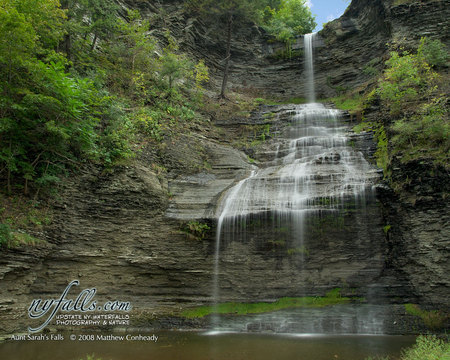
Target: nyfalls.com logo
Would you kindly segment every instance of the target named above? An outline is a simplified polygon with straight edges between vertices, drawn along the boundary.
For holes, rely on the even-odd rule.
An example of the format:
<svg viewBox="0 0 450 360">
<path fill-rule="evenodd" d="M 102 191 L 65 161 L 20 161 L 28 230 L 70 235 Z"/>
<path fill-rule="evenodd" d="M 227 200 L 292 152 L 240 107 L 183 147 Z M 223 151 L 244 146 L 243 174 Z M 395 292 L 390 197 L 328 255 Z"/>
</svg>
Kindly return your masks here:
<svg viewBox="0 0 450 360">
<path fill-rule="evenodd" d="M 28 327 L 30 333 L 38 332 L 46 327 L 55 317 L 67 320 L 70 316 L 71 325 L 100 325 L 99 319 L 103 319 L 107 316 L 111 317 L 112 315 L 95 315 L 92 317 L 89 315 L 81 315 L 91 312 L 126 312 L 130 311 L 132 307 L 130 303 L 117 300 L 105 302 L 102 306 L 94 298 L 97 292 L 96 288 L 83 289 L 75 298 L 68 298 L 70 290 L 75 286 L 80 284 L 79 280 L 74 280 L 69 283 L 60 296 L 56 299 L 33 299 L 27 313 L 31 319 L 43 319 L 43 322 L 38 327 Z M 65 313 L 71 313 L 71 315 L 58 315 L 60 312 Z"/>
</svg>

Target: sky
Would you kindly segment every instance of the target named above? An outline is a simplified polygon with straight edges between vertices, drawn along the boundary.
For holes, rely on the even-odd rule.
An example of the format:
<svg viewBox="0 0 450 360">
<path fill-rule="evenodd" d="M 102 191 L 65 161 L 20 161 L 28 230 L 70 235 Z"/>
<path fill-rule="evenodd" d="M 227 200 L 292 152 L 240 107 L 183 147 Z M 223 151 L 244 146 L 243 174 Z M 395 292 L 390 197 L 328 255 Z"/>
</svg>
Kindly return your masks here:
<svg viewBox="0 0 450 360">
<path fill-rule="evenodd" d="M 313 15 L 316 15 L 316 20 L 317 26 L 314 31 L 318 31 L 322 29 L 324 23 L 328 22 L 332 20 L 340 17 L 344 12 L 350 2 L 345 0 L 306 0 L 309 6 Z"/>
</svg>

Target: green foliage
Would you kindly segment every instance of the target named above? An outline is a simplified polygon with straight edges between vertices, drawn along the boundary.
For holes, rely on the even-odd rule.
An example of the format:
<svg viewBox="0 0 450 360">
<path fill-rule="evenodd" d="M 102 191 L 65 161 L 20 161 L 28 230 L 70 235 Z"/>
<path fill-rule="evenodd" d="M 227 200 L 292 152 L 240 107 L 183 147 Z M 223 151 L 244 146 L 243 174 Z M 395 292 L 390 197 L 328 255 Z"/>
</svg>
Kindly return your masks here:
<svg viewBox="0 0 450 360">
<path fill-rule="evenodd" d="M 33 188 L 36 197 L 41 189 L 49 189 L 70 171 L 89 161 L 110 165 L 117 161 L 134 155 L 132 143 L 136 141 L 138 132 L 154 141 L 161 141 L 165 130 L 178 124 L 196 118 L 193 109 L 202 101 L 202 86 L 208 79 L 208 70 L 202 61 L 195 64 L 179 51 L 175 39 L 166 33 L 167 45 L 161 49 L 157 41 L 148 34 L 149 22 L 141 19 L 139 12 L 130 10 L 127 21 L 118 16 L 118 5 L 108 0 L 64 0 L 60 9 L 58 0 L 3 0 L 0 5 L 0 175 L 6 183 L 9 194 L 14 189 L 23 189 L 26 194 Z M 59 47 L 65 53 L 57 53 Z"/>
<path fill-rule="evenodd" d="M 386 63 L 388 68 L 385 72 L 384 80 L 379 83 L 378 94 L 383 101 L 390 103 L 391 111 L 392 114 L 397 114 L 407 106 L 409 102 L 416 101 L 419 97 L 419 92 L 424 86 L 420 65 L 417 61 L 416 57 L 406 52 L 405 51 L 401 57 L 397 52 L 391 52 L 391 57 Z"/>
<path fill-rule="evenodd" d="M 73 64 L 80 72 L 85 73 L 88 68 L 96 70 L 97 66 L 98 57 L 94 50 L 101 40 L 113 36 L 117 29 L 119 22 L 119 7 L 116 2 L 108 0 L 61 0 L 62 9 L 66 9 L 67 19 L 64 25 L 65 35 L 61 47 Z"/>
<path fill-rule="evenodd" d="M 450 356 L 450 342 L 439 339 L 435 336 L 427 336 L 421 335 L 418 336 L 414 345 L 409 348 L 403 350 L 401 355 L 400 360 L 447 360 Z M 388 355 L 384 357 L 368 357 L 364 360 L 392 360 Z"/>
<path fill-rule="evenodd" d="M 307 99 L 302 97 L 292 97 L 294 98 L 282 99 L 265 99 L 259 98 L 254 100 L 258 102 L 266 104 L 267 105 L 276 105 L 295 104 L 303 104 L 307 103 Z"/>
<path fill-rule="evenodd" d="M 445 45 L 441 41 L 436 39 L 432 41 L 428 38 L 422 38 L 420 46 L 418 50 L 418 55 L 423 56 L 425 60 L 429 65 L 434 66 L 442 66 L 446 65 L 449 57 L 448 51 Z"/>
<path fill-rule="evenodd" d="M 329 75 L 326 80 L 327 86 L 336 91 L 336 93 L 338 97 L 343 96 L 345 96 L 345 93 L 349 91 L 349 87 L 348 86 L 338 85 L 333 85 L 333 80 Z"/>
<path fill-rule="evenodd" d="M 361 112 L 363 108 L 363 96 L 358 94 L 346 94 L 324 100 L 325 101 L 330 101 L 334 103 L 338 109 L 350 111 L 352 113 L 357 112 L 357 111 Z"/>
<path fill-rule="evenodd" d="M 403 154 L 402 161 L 406 161 L 424 156 L 432 156 L 436 163 L 446 164 L 449 159 L 448 154 L 450 150 L 450 123 L 444 119 L 448 119 L 448 109 L 445 98 L 436 98 L 425 104 L 413 115 L 408 118 L 403 118 L 395 121 L 392 127 L 394 134 L 391 140 L 394 147 L 393 153 L 397 153 L 401 152 Z"/>
<path fill-rule="evenodd" d="M 419 317 L 427 327 L 431 330 L 437 330 L 442 329 L 445 325 L 445 323 L 448 318 L 445 314 L 440 311 L 435 310 L 429 311 L 422 310 L 418 305 L 414 304 L 405 304 L 405 310 L 408 314 Z"/>
<path fill-rule="evenodd" d="M 388 146 L 389 144 L 386 134 L 385 127 L 378 123 L 364 122 L 364 121 L 352 127 L 355 133 L 359 133 L 362 131 L 369 131 L 373 132 L 375 139 L 377 143 L 377 149 L 374 155 L 375 155 L 377 166 L 382 169 L 384 174 L 385 178 L 389 178 L 391 174 L 391 171 L 389 167 L 390 161 L 390 154 Z"/>
<path fill-rule="evenodd" d="M 19 247 L 23 245 L 33 245 L 42 242 L 30 234 L 42 231 L 43 227 L 50 224 L 52 220 L 52 213 L 49 208 L 35 201 L 27 200 L 22 197 L 15 196 L 11 197 L 0 195 L 0 246 L 11 248 Z"/>
<path fill-rule="evenodd" d="M 304 0 L 281 0 L 278 9 L 266 8 L 262 17 L 266 20 L 263 25 L 268 32 L 276 37 L 277 40 L 285 42 L 289 49 L 295 36 L 312 32 L 316 25 L 314 17 L 311 13 L 310 9 L 306 5 Z"/>
<path fill-rule="evenodd" d="M 394 0 L 393 3 L 394 6 L 396 6 L 404 4 L 413 2 L 415 0 Z"/>
<path fill-rule="evenodd" d="M 378 75 L 379 71 L 374 67 L 381 62 L 381 59 L 379 58 L 374 58 L 371 60 L 364 66 L 363 71 L 364 74 L 371 77 Z"/>
<path fill-rule="evenodd" d="M 297 49 L 299 50 L 296 50 L 292 49 L 291 44 L 292 43 L 288 42 L 285 48 L 281 50 L 282 49 L 276 50 L 273 54 L 269 55 L 269 57 L 275 60 L 290 60 L 296 58 L 302 58 L 304 54 L 303 50 Z"/>
<path fill-rule="evenodd" d="M 270 136 L 270 124 L 265 124 L 267 125 L 263 125 L 262 131 L 260 135 L 259 134 L 259 139 L 264 142 L 267 139 L 265 138 Z"/>
<path fill-rule="evenodd" d="M 10 241 L 12 239 L 11 230 L 8 224 L 6 224 L 0 223 L 0 247 L 2 246 L 6 246 Z"/>
<path fill-rule="evenodd" d="M 223 314 L 244 315 L 249 314 L 270 312 L 290 308 L 317 308 L 348 303 L 352 300 L 347 297 L 340 297 L 340 289 L 334 289 L 329 292 L 323 297 L 308 297 L 292 298 L 288 297 L 282 298 L 274 302 L 244 303 L 223 303 L 212 306 L 203 306 L 183 311 L 182 316 L 188 318 L 199 318 L 216 313 L 217 314 Z"/>
<path fill-rule="evenodd" d="M 442 360 L 450 358 L 450 343 L 444 341 L 434 336 L 419 336 L 416 340 L 416 344 L 410 348 L 404 350 L 401 356 L 401 360 L 435 360 L 437 359 Z"/>
<path fill-rule="evenodd" d="M 375 155 L 377 162 L 377 166 L 383 170 L 385 176 L 389 176 L 389 169 L 388 167 L 390 159 L 389 158 L 388 146 L 388 142 L 384 126 L 377 126 L 375 129 L 375 138 L 377 142 L 377 149 Z"/>
<path fill-rule="evenodd" d="M 96 354 L 88 354 L 85 359 L 83 358 L 79 360 L 103 360 L 100 358 L 98 358 L 94 355 Z"/>
<path fill-rule="evenodd" d="M 416 55 L 405 51 L 401 54 L 395 51 L 391 53 L 390 59 L 386 61 L 387 68 L 382 79 L 379 83 L 377 93 L 382 101 L 389 105 L 392 115 L 396 116 L 411 108 L 411 103 L 416 103 L 422 98 L 429 98 L 437 88 L 439 76 L 431 68 L 426 58 L 431 58 L 433 53 L 430 49 L 430 44 L 426 38 L 422 38 Z"/>
<path fill-rule="evenodd" d="M 435 165 L 448 166 L 450 146 L 450 126 L 448 120 L 448 97 L 443 94 L 445 87 L 441 78 L 432 68 L 432 66 L 441 66 L 446 59 L 447 54 L 443 45 L 438 40 L 430 41 L 426 38 L 422 38 L 416 53 L 394 51 L 386 64 L 386 68 L 375 90 L 371 91 L 366 97 L 366 102 L 373 102 L 380 99 L 385 109 L 389 110 L 391 118 L 386 127 L 379 123 L 361 123 L 353 129 L 357 132 L 364 129 L 373 131 L 378 145 L 376 153 L 377 165 L 384 170 L 385 177 L 390 178 L 391 173 L 390 164 L 391 160 L 394 155 L 402 162 L 406 162 L 424 158 L 432 160 Z M 402 183 L 393 184 L 397 189 Z"/>
<path fill-rule="evenodd" d="M 194 70 L 194 77 L 196 88 L 201 91 L 204 90 L 203 85 L 209 81 L 209 71 L 203 60 L 201 60 L 195 65 Z"/>
<path fill-rule="evenodd" d="M 209 230 L 211 229 L 208 224 L 199 222 L 197 221 L 189 221 L 184 227 L 184 231 L 192 238 L 196 240 L 203 240 L 208 233 Z"/>
<path fill-rule="evenodd" d="M 162 117 L 160 112 L 153 110 L 149 108 L 140 108 L 137 113 L 133 115 L 137 127 L 141 132 L 149 136 L 153 139 L 157 141 L 162 141 L 162 131 L 160 123 L 162 121 Z"/>
</svg>

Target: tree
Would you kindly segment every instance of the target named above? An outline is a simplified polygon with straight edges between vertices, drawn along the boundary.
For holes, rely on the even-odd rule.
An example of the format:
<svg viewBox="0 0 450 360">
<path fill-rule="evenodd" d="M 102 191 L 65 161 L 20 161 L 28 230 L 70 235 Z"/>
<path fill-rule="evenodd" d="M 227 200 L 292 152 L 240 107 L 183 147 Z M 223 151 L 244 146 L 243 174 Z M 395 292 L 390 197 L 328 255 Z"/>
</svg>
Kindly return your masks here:
<svg viewBox="0 0 450 360">
<path fill-rule="evenodd" d="M 306 5 L 306 0 L 281 0 L 280 6 L 278 10 L 272 8 L 272 17 L 267 20 L 264 27 L 269 33 L 273 35 L 279 40 L 285 42 L 289 51 L 293 39 L 298 35 L 302 35 L 307 33 L 311 33 L 316 26 L 315 19 L 310 10 Z"/>
<path fill-rule="evenodd" d="M 213 17 L 225 25 L 226 31 L 225 54 L 225 60 L 220 97 L 225 98 L 226 89 L 227 85 L 230 65 L 231 51 L 231 46 L 233 34 L 233 27 L 236 22 L 249 21 L 256 21 L 260 16 L 262 10 L 267 4 L 267 0 L 195 0 L 191 0 L 191 8 L 195 9 L 201 16 L 209 18 Z"/>
<path fill-rule="evenodd" d="M 64 55 L 56 52 L 55 48 L 63 37 L 65 13 L 59 7 L 59 2 L 55 0 L 1 0 L 0 5 L 0 174 L 6 172 L 7 189 L 10 194 L 14 185 L 23 188 L 24 193 L 29 193 L 29 183 L 35 184 L 37 192 L 42 185 L 51 184 L 58 180 L 58 175 L 78 163 L 83 159 L 93 159 L 99 156 L 97 127 L 108 106 L 107 101 L 108 95 L 98 90 L 92 81 L 66 72 L 68 62 Z"/>
<path fill-rule="evenodd" d="M 0 163 L 3 167 L 0 172 L 7 171 L 7 189 L 10 194 L 12 190 L 12 177 L 15 172 L 21 173 L 25 179 L 25 192 L 27 192 L 27 182 L 33 175 L 36 162 L 34 158 L 31 162 L 26 150 L 27 145 L 31 139 L 27 139 L 25 133 L 29 123 L 26 112 L 28 103 L 32 98 L 33 92 L 30 88 L 29 76 L 37 73 L 40 62 L 36 57 L 58 58 L 52 49 L 62 34 L 61 26 L 65 15 L 59 8 L 59 2 L 55 0 L 2 0 L 0 4 L 0 142 Z"/>
<path fill-rule="evenodd" d="M 113 0 L 61 0 L 61 6 L 66 12 L 68 19 L 65 23 L 65 34 L 62 47 L 70 60 L 76 60 L 75 64 L 85 66 L 92 62 L 93 52 L 99 40 L 109 39 L 117 31 L 117 27 L 120 20 L 118 15 L 119 7 Z M 76 54 L 77 59 L 73 59 Z"/>
</svg>

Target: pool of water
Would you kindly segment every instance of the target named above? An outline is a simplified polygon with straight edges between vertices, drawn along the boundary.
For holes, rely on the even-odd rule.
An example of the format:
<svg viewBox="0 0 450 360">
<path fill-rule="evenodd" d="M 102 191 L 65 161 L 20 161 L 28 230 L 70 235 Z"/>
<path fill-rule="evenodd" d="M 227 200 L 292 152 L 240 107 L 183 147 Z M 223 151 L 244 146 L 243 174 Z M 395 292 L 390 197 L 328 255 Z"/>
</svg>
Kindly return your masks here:
<svg viewBox="0 0 450 360">
<path fill-rule="evenodd" d="M 96 335 L 104 335 L 124 336 L 128 334 L 116 333 L 91 333 L 92 336 L 79 336 L 82 334 L 62 334 L 65 340 L 10 340 L 0 343 L 0 359 L 7 360 L 14 359 L 29 360 L 73 360 L 86 359 L 88 354 L 92 355 L 103 360 L 148 360 L 152 359 L 165 360 L 173 359 L 182 360 L 270 360 L 274 359 L 281 360 L 287 359 L 306 360 L 362 360 L 369 356 L 398 356 L 403 348 L 412 345 L 416 338 L 412 336 L 399 336 L 341 335 L 337 336 L 323 335 L 281 335 L 237 333 L 213 333 L 179 332 L 140 332 L 144 336 L 155 335 L 152 340 L 105 340 L 98 340 Z"/>
</svg>

